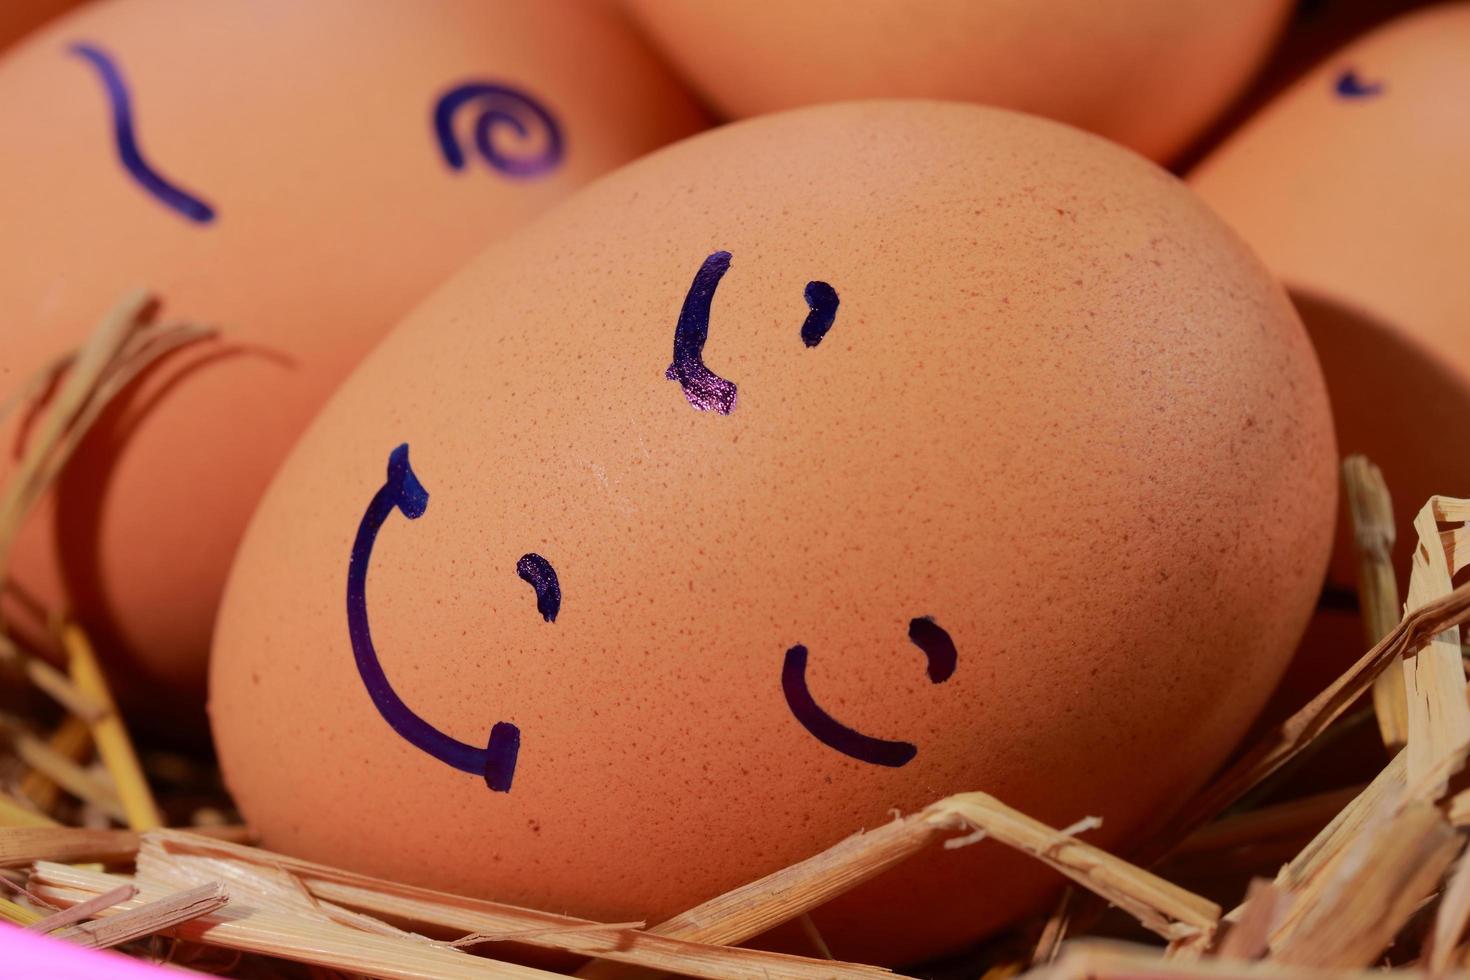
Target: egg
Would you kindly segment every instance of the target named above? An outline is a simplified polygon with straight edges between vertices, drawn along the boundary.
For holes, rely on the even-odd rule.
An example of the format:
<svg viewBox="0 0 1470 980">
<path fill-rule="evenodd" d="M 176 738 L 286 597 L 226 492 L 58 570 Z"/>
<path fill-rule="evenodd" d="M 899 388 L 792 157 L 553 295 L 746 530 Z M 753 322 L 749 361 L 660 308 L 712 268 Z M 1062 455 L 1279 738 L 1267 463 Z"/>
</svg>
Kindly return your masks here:
<svg viewBox="0 0 1470 980">
<path fill-rule="evenodd" d="M 29 527 L 14 564 L 18 585 L 54 610 L 69 608 L 91 629 L 118 674 L 192 697 L 157 699 L 200 716 L 211 628 L 233 550 L 273 470 L 335 384 L 411 305 L 487 244 L 602 172 L 700 128 L 701 112 L 615 11 L 590 3 L 445 0 L 423 3 L 267 0 L 114 0 L 81 7 L 0 59 L 0 311 L 0 392 L 13 395 L 42 367 L 78 345 L 128 289 L 146 285 L 162 299 L 162 315 L 219 327 L 218 340 L 193 345 L 157 365 L 100 423 L 46 508 Z M 5 446 L 26 437 L 6 429 Z"/>
<path fill-rule="evenodd" d="M 1405 587 L 1413 542 L 1412 518 L 1432 494 L 1470 495 L 1470 453 L 1455 440 L 1470 407 L 1470 199 L 1465 192 L 1470 165 L 1470 62 L 1463 56 L 1470 39 L 1470 4 L 1458 3 L 1429 8 L 1387 24 L 1330 57 L 1251 120 L 1189 175 L 1192 187 L 1241 233 L 1289 288 L 1321 358 L 1334 409 L 1338 441 L 1345 453 L 1364 453 L 1381 467 L 1395 504 L 1400 588 Z M 1338 584 L 1354 581 L 1354 558 L 1344 513 L 1331 575 Z"/>
<path fill-rule="evenodd" d="M 1174 177 L 1104 140 L 1034 117 L 961 104 L 878 100 L 793 111 L 732 125 L 675 145 L 609 176 L 474 261 L 405 320 L 344 384 L 289 457 L 253 520 L 228 586 L 211 667 L 210 712 L 227 785 L 268 846 L 390 878 L 612 921 L 656 921 L 953 792 L 983 789 L 1058 827 L 1099 814 L 1101 843 L 1118 847 L 1196 787 L 1229 752 L 1274 685 L 1312 609 L 1330 543 L 1335 487 L 1333 439 L 1319 368 L 1287 298 L 1250 252 Z M 1059 879 L 1031 858 L 983 845 L 926 854 L 817 912 L 815 921 L 839 958 L 896 964 L 951 950 L 1042 903 Z"/>
<path fill-rule="evenodd" d="M 48 20 L 77 5 L 80 0 L 5 0 L 0 6 L 0 49 L 8 46 Z"/>
<path fill-rule="evenodd" d="M 921 97 L 971 101 L 1028 111 L 1089 129 L 1163 162 L 1182 151 L 1245 86 L 1287 18 L 1291 0 L 1240 0 L 1227 4 L 1202 0 L 1137 0 L 1122 7 L 1085 0 L 747 0 L 737 3 L 711 3 L 706 0 L 627 0 L 629 7 L 666 54 L 717 109 L 734 118 L 841 99 L 880 97 Z"/>
</svg>

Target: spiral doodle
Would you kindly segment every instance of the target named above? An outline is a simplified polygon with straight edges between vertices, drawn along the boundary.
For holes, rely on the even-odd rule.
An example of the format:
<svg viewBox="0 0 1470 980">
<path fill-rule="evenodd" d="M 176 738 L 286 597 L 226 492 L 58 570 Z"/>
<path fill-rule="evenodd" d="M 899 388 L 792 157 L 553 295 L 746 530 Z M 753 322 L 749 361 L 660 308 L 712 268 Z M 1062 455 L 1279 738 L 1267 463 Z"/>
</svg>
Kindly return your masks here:
<svg viewBox="0 0 1470 980">
<path fill-rule="evenodd" d="M 452 170 L 461 171 L 467 166 L 466 154 L 455 131 L 455 116 L 465 106 L 477 103 L 480 110 L 472 128 L 474 150 L 493 169 L 510 177 L 533 178 L 545 175 L 559 166 L 565 153 L 563 132 L 557 120 L 543 104 L 528 94 L 506 85 L 484 82 L 467 82 L 451 88 L 436 100 L 432 115 L 434 133 L 445 162 Z M 544 135 L 544 144 L 538 153 L 528 156 L 507 154 L 497 142 L 496 131 L 509 129 L 522 142 L 539 132 Z"/>
</svg>

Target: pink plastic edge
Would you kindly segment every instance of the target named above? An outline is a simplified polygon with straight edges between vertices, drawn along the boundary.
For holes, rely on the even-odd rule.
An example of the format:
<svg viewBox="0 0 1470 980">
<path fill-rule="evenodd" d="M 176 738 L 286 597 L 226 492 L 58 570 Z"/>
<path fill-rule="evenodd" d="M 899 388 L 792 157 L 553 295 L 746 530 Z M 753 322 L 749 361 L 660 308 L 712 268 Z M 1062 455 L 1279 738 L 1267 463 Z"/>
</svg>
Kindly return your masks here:
<svg viewBox="0 0 1470 980">
<path fill-rule="evenodd" d="M 178 977 L 178 973 L 146 964 L 134 959 L 105 951 L 89 950 L 61 940 L 56 940 L 7 924 L 0 924 L 0 975 L 9 978 L 33 978 L 49 980 L 166 980 Z"/>
</svg>

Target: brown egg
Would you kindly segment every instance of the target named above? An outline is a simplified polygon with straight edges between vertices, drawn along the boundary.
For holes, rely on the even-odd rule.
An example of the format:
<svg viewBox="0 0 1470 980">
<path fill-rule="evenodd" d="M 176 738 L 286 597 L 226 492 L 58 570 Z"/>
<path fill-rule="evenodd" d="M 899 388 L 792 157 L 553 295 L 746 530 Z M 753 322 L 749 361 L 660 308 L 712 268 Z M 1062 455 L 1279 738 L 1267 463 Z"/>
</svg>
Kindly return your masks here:
<svg viewBox="0 0 1470 980">
<path fill-rule="evenodd" d="M 54 607 L 68 602 L 99 635 L 103 647 L 153 681 L 202 693 L 211 626 L 234 548 L 268 478 L 311 415 L 364 352 L 425 293 L 485 245 L 596 175 L 699 127 L 698 110 L 614 12 L 587 3 L 438 0 L 431 3 L 265 0 L 117 0 L 85 6 L 0 60 L 0 311 L 0 392 L 13 393 L 41 367 L 77 345 L 126 290 L 141 284 L 158 291 L 168 315 L 219 325 L 222 337 L 169 358 L 108 415 L 22 546 L 19 583 Z"/>
<path fill-rule="evenodd" d="M 1290 0 L 1136 0 L 1124 8 L 1091 0 L 747 0 L 715 4 L 706 0 L 626 0 L 630 8 L 678 68 L 725 114 L 739 118 L 786 108 L 852 98 L 919 97 L 972 101 L 1032 112 L 1088 129 L 1163 161 L 1184 149 L 1248 82 L 1286 18 Z"/>
<path fill-rule="evenodd" d="M 1057 825 L 1100 814 L 1102 843 L 1119 844 L 1202 782 L 1263 705 L 1311 611 L 1330 541 L 1335 485 L 1330 419 L 1317 365 L 1285 295 L 1240 242 L 1172 176 L 1103 140 L 1033 117 L 953 103 L 877 102 L 821 107 L 740 123 L 679 144 L 610 176 L 472 264 L 397 328 L 340 390 L 280 471 L 241 548 L 216 636 L 210 709 L 228 785 L 269 846 L 396 878 L 610 920 L 659 919 L 950 793 L 983 788 Z M 926 855 L 817 913 L 815 920 L 839 957 L 900 963 L 954 948 L 1043 901 L 1056 878 L 1029 858 L 984 845 Z"/>
<path fill-rule="evenodd" d="M 1465 192 L 1470 166 L 1470 3 L 1432 7 L 1384 26 L 1328 59 L 1251 121 L 1193 172 L 1189 181 L 1252 245 L 1291 290 L 1323 363 L 1343 453 L 1364 453 L 1380 465 L 1395 502 L 1401 587 L 1405 587 L 1413 542 L 1412 517 L 1431 494 L 1470 495 L 1470 448 L 1455 441 L 1470 410 L 1470 197 Z M 1352 582 L 1354 563 L 1344 514 L 1331 576 L 1340 583 Z"/>
<path fill-rule="evenodd" d="M 0 4 L 0 48 L 8 46 L 49 20 L 78 4 L 81 0 L 3 0 Z"/>
</svg>

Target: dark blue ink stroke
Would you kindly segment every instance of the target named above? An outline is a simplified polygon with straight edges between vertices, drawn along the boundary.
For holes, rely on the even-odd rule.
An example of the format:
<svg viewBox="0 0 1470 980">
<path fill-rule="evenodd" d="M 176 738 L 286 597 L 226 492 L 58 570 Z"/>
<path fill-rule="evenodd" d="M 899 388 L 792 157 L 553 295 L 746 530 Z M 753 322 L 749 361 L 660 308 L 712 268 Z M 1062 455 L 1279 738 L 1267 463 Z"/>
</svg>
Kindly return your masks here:
<svg viewBox="0 0 1470 980">
<path fill-rule="evenodd" d="M 1382 83 L 1366 83 L 1358 77 L 1354 69 L 1349 68 L 1342 71 L 1335 83 L 1335 92 L 1344 99 L 1361 99 L 1375 97 L 1382 93 L 1384 87 Z"/>
<path fill-rule="evenodd" d="M 480 82 L 469 82 L 451 88 L 436 101 L 432 115 L 434 133 L 446 164 L 453 170 L 460 171 L 466 167 L 466 157 L 454 130 L 454 117 L 461 107 L 477 101 L 482 103 L 473 131 L 474 146 L 480 157 L 492 168 L 508 176 L 522 178 L 539 177 L 555 169 L 563 159 L 565 150 L 561 127 L 551 112 L 532 96 L 509 86 Z M 531 134 L 527 119 L 535 122 L 535 128 L 545 134 L 545 145 L 537 155 L 526 157 L 509 156 L 497 149 L 494 134 L 496 127 L 505 126 L 523 140 Z"/>
<path fill-rule="evenodd" d="M 942 683 L 952 676 L 957 664 L 957 651 L 947 632 L 929 617 L 917 617 L 910 621 L 908 636 L 911 641 L 925 653 L 928 663 L 928 675 L 932 683 Z"/>
<path fill-rule="evenodd" d="M 96 69 L 102 81 L 111 106 L 115 142 L 121 163 L 138 184 L 162 203 L 196 223 L 209 223 L 215 218 L 215 211 L 209 204 L 165 178 L 144 159 L 136 140 L 130 96 L 125 80 L 113 59 L 100 48 L 83 42 L 69 46 L 69 52 L 90 62 Z"/>
<path fill-rule="evenodd" d="M 835 290 L 830 284 L 820 281 L 811 281 L 805 288 L 804 295 L 810 311 L 801 328 L 801 336 L 804 343 L 808 348 L 816 347 L 827 333 L 833 324 L 839 303 L 839 299 Z"/>
<path fill-rule="evenodd" d="M 679 382 L 689 403 L 698 410 L 728 415 L 735 406 L 737 391 L 735 384 L 709 371 L 702 361 L 703 349 L 707 340 L 712 299 L 717 287 L 730 266 L 732 255 L 726 251 L 717 251 L 708 256 L 696 274 L 684 301 L 675 330 L 673 360 L 666 372 L 666 378 Z"/>
<path fill-rule="evenodd" d="M 370 635 L 365 590 L 371 555 L 379 530 L 396 509 L 411 521 L 424 515 L 430 497 L 410 467 L 407 443 L 396 447 L 389 456 L 386 482 L 373 497 L 361 521 L 351 553 L 347 579 L 347 613 L 349 634 L 359 674 L 379 713 L 399 735 L 423 751 L 456 769 L 482 776 L 491 791 L 509 792 L 514 774 L 520 745 L 520 731 L 514 724 L 502 721 L 494 723 L 484 749 L 452 739 L 421 718 L 398 697 L 380 664 Z"/>
<path fill-rule="evenodd" d="M 908 742 L 875 738 L 843 725 L 816 704 L 806 684 L 807 648 L 799 644 L 787 650 L 782 673 L 782 686 L 788 706 L 798 721 L 818 740 L 841 753 L 870 764 L 901 768 L 917 755 L 917 747 Z M 932 683 L 943 683 L 953 675 L 957 660 L 955 647 L 947 632 L 929 617 L 918 617 L 910 621 L 908 638 L 925 653 L 928 663 L 928 675 Z"/>
<path fill-rule="evenodd" d="M 516 566 L 517 575 L 523 580 L 532 585 L 536 595 L 537 609 L 546 622 L 554 622 L 560 609 L 561 593 L 558 578 L 554 569 L 546 559 L 535 553 L 528 553 L 519 559 Z"/>
</svg>

